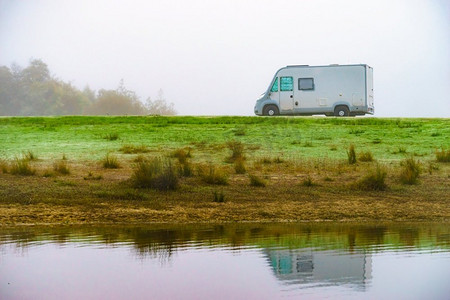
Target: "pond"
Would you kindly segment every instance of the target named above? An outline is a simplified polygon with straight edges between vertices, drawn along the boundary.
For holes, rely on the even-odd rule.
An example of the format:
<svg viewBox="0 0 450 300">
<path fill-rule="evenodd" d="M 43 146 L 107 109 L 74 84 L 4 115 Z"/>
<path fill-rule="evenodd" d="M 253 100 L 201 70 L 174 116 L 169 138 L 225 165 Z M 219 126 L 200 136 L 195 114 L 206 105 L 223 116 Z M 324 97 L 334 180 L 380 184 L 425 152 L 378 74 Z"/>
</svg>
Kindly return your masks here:
<svg viewBox="0 0 450 300">
<path fill-rule="evenodd" d="M 299 224 L 163 225 L 119 226 L 45 226 L 0 228 L 0 299 L 284 299 L 288 298 L 317 299 L 450 299 L 450 226 L 446 224 Z"/>
</svg>

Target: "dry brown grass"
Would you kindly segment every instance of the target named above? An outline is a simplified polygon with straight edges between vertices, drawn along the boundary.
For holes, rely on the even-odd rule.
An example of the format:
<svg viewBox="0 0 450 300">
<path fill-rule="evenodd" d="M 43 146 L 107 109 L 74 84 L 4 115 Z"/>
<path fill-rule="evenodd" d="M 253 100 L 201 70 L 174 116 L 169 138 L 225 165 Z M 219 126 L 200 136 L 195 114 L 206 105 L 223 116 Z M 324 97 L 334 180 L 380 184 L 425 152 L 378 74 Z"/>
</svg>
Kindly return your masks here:
<svg viewBox="0 0 450 300">
<path fill-rule="evenodd" d="M 320 160 L 305 160 L 291 161 L 287 160 L 282 163 L 261 164 L 261 168 L 249 164 L 247 168 L 249 173 L 270 182 L 267 188 L 249 186 L 249 176 L 229 172 L 232 166 L 214 166 L 213 174 L 220 173 L 226 174 L 228 184 L 220 187 L 220 193 L 226 196 L 226 202 L 214 201 L 213 195 L 217 190 L 216 181 L 206 182 L 202 176 L 211 174 L 210 165 L 193 164 L 193 169 L 204 168 L 203 173 L 196 173 L 189 177 L 180 177 L 177 191 L 164 191 L 135 188 L 130 180 L 133 173 L 132 165 L 125 164 L 119 169 L 105 169 L 96 162 L 71 162 L 71 173 L 63 177 L 17 176 L 7 173 L 0 173 L 0 224 L 25 224 L 48 223 L 56 224 L 124 222 L 128 223 L 151 222 L 175 222 L 312 221 L 322 220 L 345 221 L 450 221 L 450 207 L 447 195 L 450 194 L 450 165 L 444 164 L 431 173 L 422 174 L 420 185 L 403 185 L 398 182 L 399 163 L 387 166 L 385 182 L 390 188 L 384 191 L 370 191 L 351 190 L 347 186 L 367 174 L 367 165 L 349 165 L 346 161 Z M 41 162 L 36 166 L 38 175 L 52 167 L 52 162 Z M 300 183 L 306 179 L 320 184 L 310 188 Z"/>
</svg>

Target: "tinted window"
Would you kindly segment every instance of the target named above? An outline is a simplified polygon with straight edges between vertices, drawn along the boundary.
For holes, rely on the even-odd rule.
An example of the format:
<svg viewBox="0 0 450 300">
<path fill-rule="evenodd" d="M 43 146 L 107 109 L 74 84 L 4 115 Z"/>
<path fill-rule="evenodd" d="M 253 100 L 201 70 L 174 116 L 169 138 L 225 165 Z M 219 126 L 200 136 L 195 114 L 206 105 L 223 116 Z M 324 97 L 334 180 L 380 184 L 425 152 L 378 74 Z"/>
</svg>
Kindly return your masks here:
<svg viewBox="0 0 450 300">
<path fill-rule="evenodd" d="M 272 86 L 271 91 L 272 92 L 278 92 L 278 76 L 275 80 L 275 81 Z"/>
<path fill-rule="evenodd" d="M 312 78 L 299 78 L 298 81 L 299 81 L 298 86 L 299 90 L 313 90 L 314 88 L 314 79 Z"/>
<path fill-rule="evenodd" d="M 280 77 L 280 90 L 283 91 L 292 91 L 293 89 L 293 77 Z"/>
</svg>

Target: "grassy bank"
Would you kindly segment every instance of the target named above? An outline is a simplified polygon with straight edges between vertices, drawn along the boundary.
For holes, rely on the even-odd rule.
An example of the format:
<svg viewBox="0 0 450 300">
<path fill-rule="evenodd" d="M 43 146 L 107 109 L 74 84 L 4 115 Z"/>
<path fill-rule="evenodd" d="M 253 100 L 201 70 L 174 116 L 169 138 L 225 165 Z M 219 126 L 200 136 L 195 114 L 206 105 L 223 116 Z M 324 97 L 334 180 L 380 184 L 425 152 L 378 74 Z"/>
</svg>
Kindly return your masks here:
<svg viewBox="0 0 450 300">
<path fill-rule="evenodd" d="M 351 220 L 355 221 L 404 220 L 448 221 L 450 216 L 448 195 L 450 191 L 450 168 L 448 161 L 450 146 L 450 119 L 316 118 L 209 117 L 55 117 L 51 118 L 0 118 L 0 224 L 128 222 L 182 222 Z M 177 181 L 174 186 L 168 185 L 169 180 Z M 160 166 L 155 167 L 155 161 L 160 161 Z M 137 181 L 143 175 L 143 182 Z"/>
</svg>

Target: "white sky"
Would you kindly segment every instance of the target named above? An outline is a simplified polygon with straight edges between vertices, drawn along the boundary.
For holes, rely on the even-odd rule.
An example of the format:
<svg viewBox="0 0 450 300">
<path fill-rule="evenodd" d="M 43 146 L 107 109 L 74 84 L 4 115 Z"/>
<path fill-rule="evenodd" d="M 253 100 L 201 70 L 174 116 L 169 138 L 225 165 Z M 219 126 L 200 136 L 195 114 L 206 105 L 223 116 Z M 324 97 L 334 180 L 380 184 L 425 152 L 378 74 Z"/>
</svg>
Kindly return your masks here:
<svg viewBox="0 0 450 300">
<path fill-rule="evenodd" d="M 252 115 L 256 98 L 267 88 L 274 73 L 282 66 L 296 64 L 368 64 L 374 68 L 375 103 L 376 116 L 435 117 L 450 117 L 450 0 L 406 0 L 348 1 L 326 0 L 320 1 L 260 0 L 210 0 L 88 1 L 0 0 L 0 65 L 10 66 L 14 62 L 25 68 L 32 57 L 42 59 L 56 77 L 82 88 L 88 85 L 94 89 L 115 89 L 123 77 L 126 88 L 137 92 L 143 101 L 148 97 L 155 98 L 159 89 L 163 89 L 166 99 L 174 104 L 180 115 Z"/>
</svg>

